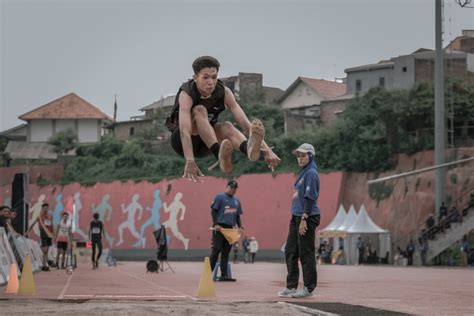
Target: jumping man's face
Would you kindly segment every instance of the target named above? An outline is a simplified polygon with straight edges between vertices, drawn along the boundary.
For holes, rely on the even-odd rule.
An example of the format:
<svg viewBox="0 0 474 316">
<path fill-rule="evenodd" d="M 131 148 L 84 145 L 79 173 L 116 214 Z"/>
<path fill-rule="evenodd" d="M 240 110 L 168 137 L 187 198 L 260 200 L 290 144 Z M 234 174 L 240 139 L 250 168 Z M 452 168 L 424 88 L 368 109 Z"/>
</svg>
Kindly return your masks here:
<svg viewBox="0 0 474 316">
<path fill-rule="evenodd" d="M 302 167 L 307 165 L 309 161 L 309 157 L 307 153 L 296 152 L 298 164 L 301 168 Z"/>
<path fill-rule="evenodd" d="M 215 89 L 217 83 L 218 73 L 217 69 L 215 68 L 203 68 L 198 74 L 193 76 L 193 78 L 196 83 L 197 87 L 199 91 L 202 96 L 206 97 L 211 95 Z"/>
</svg>

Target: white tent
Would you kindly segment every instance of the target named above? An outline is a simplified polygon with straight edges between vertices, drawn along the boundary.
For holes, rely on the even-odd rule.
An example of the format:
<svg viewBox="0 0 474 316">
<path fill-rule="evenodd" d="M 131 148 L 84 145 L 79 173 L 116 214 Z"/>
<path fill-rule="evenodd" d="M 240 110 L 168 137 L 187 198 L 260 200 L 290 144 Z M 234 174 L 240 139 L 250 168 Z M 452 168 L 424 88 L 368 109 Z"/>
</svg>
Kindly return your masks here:
<svg viewBox="0 0 474 316">
<path fill-rule="evenodd" d="M 353 205 L 351 205 L 348 213 L 342 224 L 334 230 L 340 233 L 340 235 L 344 235 L 347 230 L 355 223 L 358 217 L 358 216 Z"/>
<path fill-rule="evenodd" d="M 385 257 L 388 253 L 390 258 L 391 247 L 390 244 L 390 236 L 389 231 L 381 228 L 372 221 L 363 205 L 362 205 L 355 221 L 353 225 L 346 229 L 346 246 L 344 250 L 347 264 L 357 264 L 359 255 L 357 245 L 358 237 L 361 237 L 366 243 L 369 241 L 373 244 L 377 252 L 377 257 Z"/>
<path fill-rule="evenodd" d="M 330 223 L 323 229 L 318 232 L 321 237 L 332 237 L 334 232 L 338 227 L 342 225 L 347 215 L 344 206 L 341 204 L 336 215 Z"/>
</svg>

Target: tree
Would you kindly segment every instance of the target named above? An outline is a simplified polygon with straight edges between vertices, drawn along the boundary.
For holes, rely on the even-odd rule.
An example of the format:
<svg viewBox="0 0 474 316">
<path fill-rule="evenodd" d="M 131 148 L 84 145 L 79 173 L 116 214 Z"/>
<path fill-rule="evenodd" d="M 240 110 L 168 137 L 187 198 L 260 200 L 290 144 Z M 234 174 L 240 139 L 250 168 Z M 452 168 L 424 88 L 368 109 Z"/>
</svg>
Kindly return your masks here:
<svg viewBox="0 0 474 316">
<path fill-rule="evenodd" d="M 78 137 L 72 129 L 67 129 L 57 133 L 57 134 L 49 138 L 48 143 L 53 146 L 53 150 L 56 154 L 61 155 L 65 154 L 71 150 L 75 149 L 78 141 Z"/>
</svg>

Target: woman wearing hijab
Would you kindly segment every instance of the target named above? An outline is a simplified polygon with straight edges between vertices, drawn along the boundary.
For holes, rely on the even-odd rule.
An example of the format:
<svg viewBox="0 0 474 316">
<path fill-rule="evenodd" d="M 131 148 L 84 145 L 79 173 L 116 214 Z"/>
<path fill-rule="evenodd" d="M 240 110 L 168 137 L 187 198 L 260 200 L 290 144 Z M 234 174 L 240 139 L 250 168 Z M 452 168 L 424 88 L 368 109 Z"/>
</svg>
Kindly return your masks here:
<svg viewBox="0 0 474 316">
<path fill-rule="evenodd" d="M 305 143 L 298 147 L 293 153 L 297 156 L 298 165 L 301 167 L 301 171 L 294 185 L 294 190 L 291 209 L 292 216 L 290 222 L 288 235 L 285 248 L 285 254 L 287 269 L 287 273 L 286 288 L 277 294 L 282 297 L 293 297 L 298 298 L 311 297 L 317 285 L 317 278 L 315 252 L 315 231 L 320 222 L 320 210 L 317 204 L 319 195 L 320 183 L 319 176 L 314 158 L 315 152 L 314 148 L 311 144 Z M 298 259 L 301 261 L 304 287 L 305 288 L 297 290 L 299 275 Z"/>
</svg>

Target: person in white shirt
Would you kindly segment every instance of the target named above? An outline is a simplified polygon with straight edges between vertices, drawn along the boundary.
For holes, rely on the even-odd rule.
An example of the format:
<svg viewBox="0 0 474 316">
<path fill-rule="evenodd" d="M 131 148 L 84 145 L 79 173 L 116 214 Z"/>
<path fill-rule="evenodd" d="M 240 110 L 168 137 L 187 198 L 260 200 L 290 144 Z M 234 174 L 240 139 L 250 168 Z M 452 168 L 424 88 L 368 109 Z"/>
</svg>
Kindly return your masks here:
<svg viewBox="0 0 474 316">
<path fill-rule="evenodd" d="M 255 257 L 256 254 L 259 248 L 259 246 L 257 240 L 256 241 L 255 237 L 251 237 L 250 243 L 249 244 L 249 248 L 251 255 L 251 263 L 254 263 Z"/>
</svg>

